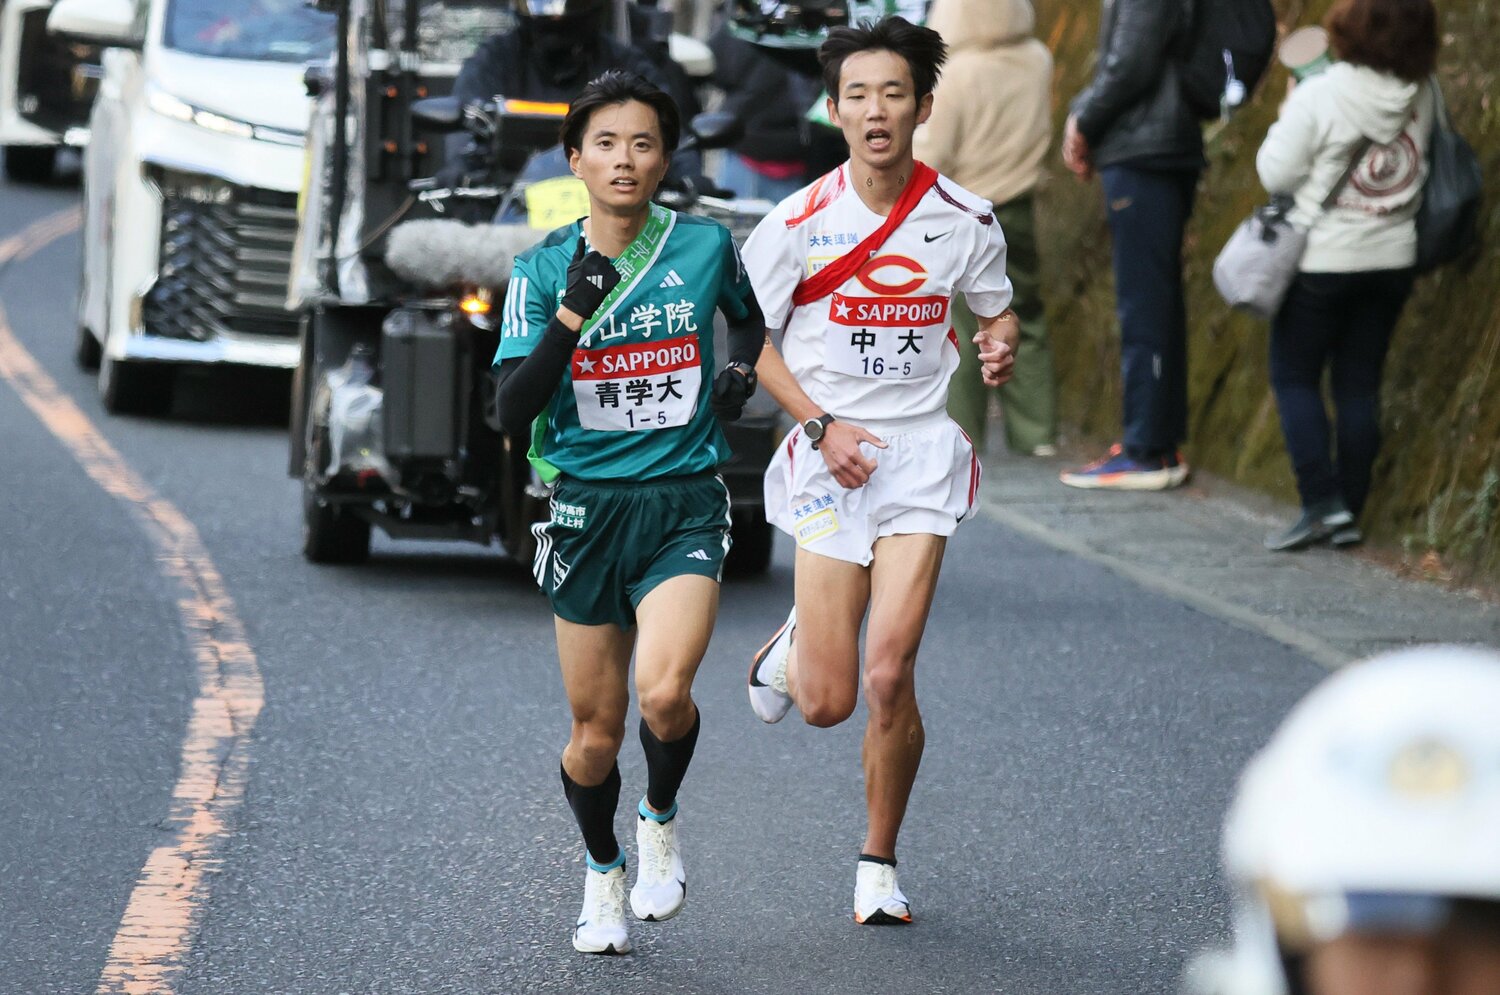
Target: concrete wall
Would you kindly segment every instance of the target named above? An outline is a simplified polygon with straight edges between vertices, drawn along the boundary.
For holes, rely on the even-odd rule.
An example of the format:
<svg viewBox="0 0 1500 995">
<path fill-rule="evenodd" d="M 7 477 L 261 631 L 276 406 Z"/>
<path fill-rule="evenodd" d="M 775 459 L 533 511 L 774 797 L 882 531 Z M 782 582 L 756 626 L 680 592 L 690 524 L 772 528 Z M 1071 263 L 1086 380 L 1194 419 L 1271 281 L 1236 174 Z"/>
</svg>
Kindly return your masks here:
<svg viewBox="0 0 1500 995">
<path fill-rule="evenodd" d="M 1487 186 L 1482 251 L 1461 267 L 1445 269 L 1420 281 L 1396 334 L 1386 371 L 1383 450 L 1365 523 L 1374 538 L 1398 545 L 1414 568 L 1428 574 L 1500 580 L 1500 181 L 1500 5 L 1491 0 L 1438 0 L 1444 41 L 1440 71 L 1456 125 L 1477 149 L 1485 166 Z M 1189 462 L 1224 477 L 1295 501 L 1295 491 L 1267 378 L 1267 325 L 1228 311 L 1211 287 L 1211 261 L 1236 224 L 1265 196 L 1254 174 L 1253 157 L 1284 93 L 1286 74 L 1277 64 L 1254 99 L 1230 124 L 1208 129 L 1208 168 L 1188 237 L 1186 270 L 1189 287 L 1191 414 Z M 1118 326 L 1114 314 L 1107 230 L 1099 186 L 1076 184 L 1053 155 L 1052 176 L 1040 196 L 1045 285 L 1061 385 L 1063 419 L 1070 433 L 1101 442 L 1114 440 L 1119 432 Z M 1039 34 L 1056 55 L 1055 110 L 1060 133 L 1068 101 L 1090 77 L 1098 24 L 1099 0 L 1037 0 Z M 1329 0 L 1277 0 L 1284 27 L 1320 21 Z"/>
</svg>

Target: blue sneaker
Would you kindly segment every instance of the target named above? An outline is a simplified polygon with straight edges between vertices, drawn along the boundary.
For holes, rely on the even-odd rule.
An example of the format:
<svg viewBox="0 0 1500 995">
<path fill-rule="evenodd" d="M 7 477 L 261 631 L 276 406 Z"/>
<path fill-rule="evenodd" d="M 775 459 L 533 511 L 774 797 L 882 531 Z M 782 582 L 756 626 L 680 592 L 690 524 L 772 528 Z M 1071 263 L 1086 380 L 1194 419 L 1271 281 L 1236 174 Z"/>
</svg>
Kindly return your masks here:
<svg viewBox="0 0 1500 995">
<path fill-rule="evenodd" d="M 1146 460 L 1138 460 L 1129 456 L 1121 444 L 1112 446 L 1107 456 L 1080 469 L 1062 472 L 1059 481 L 1068 486 L 1085 489 L 1108 489 L 1138 491 L 1159 491 L 1178 487 L 1188 479 L 1189 468 L 1178 454 Z"/>
</svg>

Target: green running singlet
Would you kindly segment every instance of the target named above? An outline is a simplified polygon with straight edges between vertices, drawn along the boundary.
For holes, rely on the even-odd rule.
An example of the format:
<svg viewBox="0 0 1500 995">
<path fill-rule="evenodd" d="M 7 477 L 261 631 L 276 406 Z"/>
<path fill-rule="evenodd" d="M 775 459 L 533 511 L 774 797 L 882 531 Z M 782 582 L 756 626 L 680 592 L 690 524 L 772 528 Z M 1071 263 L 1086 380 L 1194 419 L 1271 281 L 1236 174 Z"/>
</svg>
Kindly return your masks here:
<svg viewBox="0 0 1500 995">
<path fill-rule="evenodd" d="M 567 371 L 537 424 L 532 450 L 533 463 L 549 483 L 559 474 L 582 480 L 642 480 L 689 475 L 712 470 L 730 457 L 730 450 L 708 404 L 715 365 L 713 342 L 714 310 L 722 310 L 731 322 L 745 318 L 751 285 L 729 231 L 711 219 L 680 214 L 653 204 L 646 229 L 615 263 L 622 273 L 622 282 L 585 325 Z M 565 288 L 568 267 L 582 232 L 582 220 L 551 232 L 543 241 L 517 258 L 504 301 L 501 340 L 494 364 L 528 355 L 555 314 Z"/>
</svg>

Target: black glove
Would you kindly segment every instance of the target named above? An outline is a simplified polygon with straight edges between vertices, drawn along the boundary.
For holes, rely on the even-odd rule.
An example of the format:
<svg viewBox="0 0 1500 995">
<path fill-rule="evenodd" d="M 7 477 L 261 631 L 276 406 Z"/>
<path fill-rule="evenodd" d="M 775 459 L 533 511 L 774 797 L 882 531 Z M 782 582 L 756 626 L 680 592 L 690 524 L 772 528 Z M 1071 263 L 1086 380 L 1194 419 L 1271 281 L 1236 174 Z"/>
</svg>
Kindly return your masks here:
<svg viewBox="0 0 1500 995">
<path fill-rule="evenodd" d="M 595 250 L 586 251 L 585 240 L 581 235 L 567 273 L 566 287 L 561 305 L 586 320 L 592 316 L 605 298 L 620 281 L 620 274 L 611 261 Z"/>
<path fill-rule="evenodd" d="M 735 421 L 741 416 L 744 405 L 755 392 L 757 381 L 754 369 L 743 364 L 732 364 L 723 369 L 713 383 L 710 401 L 711 410 L 718 417 L 726 421 Z"/>
</svg>

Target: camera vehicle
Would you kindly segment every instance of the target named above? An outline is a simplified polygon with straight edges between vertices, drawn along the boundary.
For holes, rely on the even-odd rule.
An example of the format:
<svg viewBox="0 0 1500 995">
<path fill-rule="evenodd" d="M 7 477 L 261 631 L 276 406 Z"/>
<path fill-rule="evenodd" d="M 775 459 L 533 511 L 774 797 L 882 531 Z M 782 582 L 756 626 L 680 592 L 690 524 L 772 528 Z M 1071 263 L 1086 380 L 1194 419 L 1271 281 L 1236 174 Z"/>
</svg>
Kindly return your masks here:
<svg viewBox="0 0 1500 995">
<path fill-rule="evenodd" d="M 84 155 L 83 258 L 78 306 L 78 361 L 87 368 L 99 366 L 99 389 L 108 410 L 125 413 L 161 413 L 171 405 L 174 372 L 182 364 L 233 364 L 290 369 L 298 360 L 296 317 L 286 310 L 286 280 L 291 260 L 308 104 L 302 82 L 305 62 L 326 57 L 333 47 L 334 18 L 292 0 L 57 0 L 48 29 L 67 38 L 105 45 L 102 78 L 89 122 L 93 137 Z"/>
<path fill-rule="evenodd" d="M 95 46 L 49 36 L 45 25 L 54 0 L 0 0 L 0 145 L 3 149 L 7 178 L 22 182 L 43 182 L 52 176 L 58 151 L 65 146 L 79 147 L 88 143 L 88 111 L 101 73 L 99 49 Z"/>
<path fill-rule="evenodd" d="M 370 0 L 324 0 L 339 18 L 338 44 L 331 65 L 309 71 L 308 88 L 316 94 L 292 292 L 302 320 L 301 356 L 294 382 L 288 472 L 303 482 L 304 554 L 314 562 L 355 563 L 367 557 L 373 526 L 396 538 L 441 538 L 500 544 L 515 558 L 529 559 L 535 543 L 528 526 L 547 514 L 547 491 L 525 457 L 531 440 L 505 435 L 498 426 L 490 367 L 497 348 L 511 258 L 587 211 L 587 193 L 569 171 L 557 139 L 566 105 L 497 98 L 463 106 L 448 95 L 463 59 L 514 16 L 507 4 L 432 0 L 411 6 Z M 735 457 L 722 471 L 737 507 L 731 567 L 739 571 L 762 570 L 769 562 L 772 535 L 762 513 L 761 477 L 778 432 L 773 401 L 757 396 L 739 421 L 724 426 Z M 669 206 L 720 215 L 742 238 L 770 205 L 756 207 L 688 195 Z M 459 131 L 472 138 L 483 165 L 451 188 L 432 180 Z M 659 48 L 678 57 L 695 47 L 680 37 Z M 614 11 L 618 26 L 633 20 L 621 0 Z"/>
</svg>

